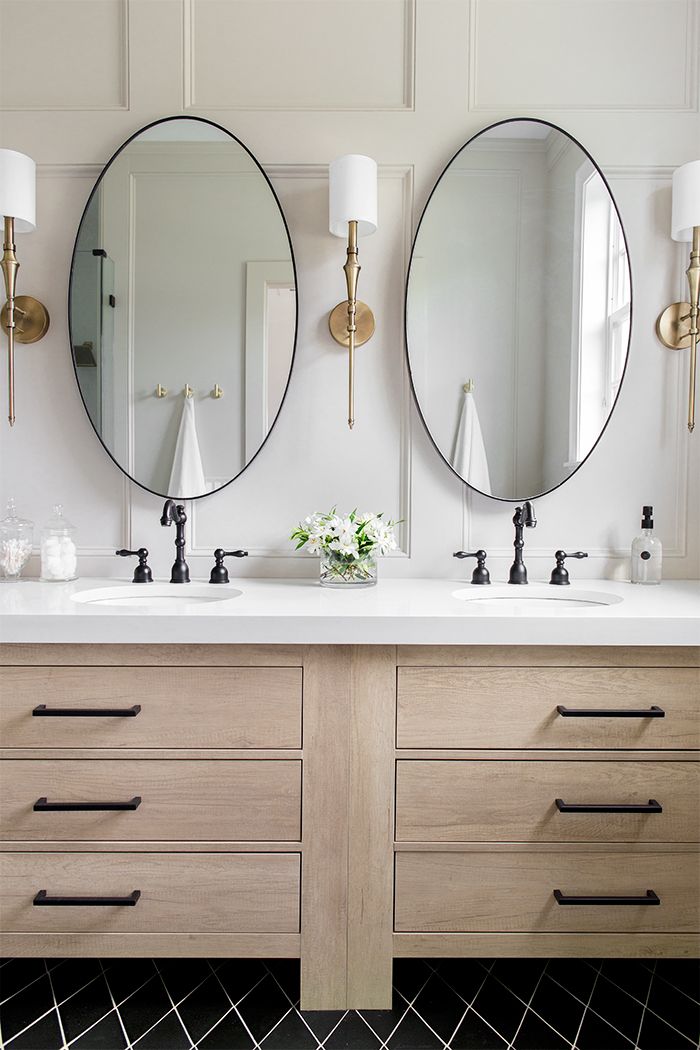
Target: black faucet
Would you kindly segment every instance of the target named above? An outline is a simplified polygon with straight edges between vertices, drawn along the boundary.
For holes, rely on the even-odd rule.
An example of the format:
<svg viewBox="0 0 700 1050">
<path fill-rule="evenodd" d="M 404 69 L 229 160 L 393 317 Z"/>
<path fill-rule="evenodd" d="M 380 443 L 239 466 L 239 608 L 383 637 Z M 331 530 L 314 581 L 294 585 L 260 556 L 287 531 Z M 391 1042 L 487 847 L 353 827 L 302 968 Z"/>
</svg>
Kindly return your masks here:
<svg viewBox="0 0 700 1050">
<path fill-rule="evenodd" d="M 532 504 L 528 499 L 521 507 L 517 507 L 512 520 L 515 527 L 515 538 L 514 542 L 515 554 L 515 559 L 509 574 L 509 584 L 528 584 L 527 571 L 523 561 L 522 553 L 524 548 L 523 531 L 524 527 L 534 528 L 537 522 Z"/>
<path fill-rule="evenodd" d="M 174 584 L 190 583 L 189 570 L 184 556 L 185 542 L 185 525 L 187 518 L 184 506 L 180 504 L 176 505 L 174 499 L 167 499 L 164 505 L 161 520 L 161 526 L 169 526 L 174 522 L 176 526 L 176 537 L 175 541 L 176 551 L 176 558 L 172 568 L 170 582 Z"/>
</svg>

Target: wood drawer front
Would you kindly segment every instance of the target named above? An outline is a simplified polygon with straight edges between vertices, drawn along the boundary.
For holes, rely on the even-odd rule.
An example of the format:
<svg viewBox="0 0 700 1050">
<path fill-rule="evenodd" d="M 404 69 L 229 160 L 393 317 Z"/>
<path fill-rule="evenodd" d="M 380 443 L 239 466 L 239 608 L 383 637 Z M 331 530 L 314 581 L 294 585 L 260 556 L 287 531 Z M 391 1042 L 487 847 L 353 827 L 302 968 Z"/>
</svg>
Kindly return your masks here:
<svg viewBox="0 0 700 1050">
<path fill-rule="evenodd" d="M 700 762 L 519 761 L 402 760 L 397 762 L 396 803 L 396 837 L 398 841 L 459 841 L 584 842 L 588 841 L 633 842 L 698 842 L 700 803 Z M 566 804 L 647 804 L 651 798 L 661 803 L 662 813 L 596 813 L 560 812 L 555 802 L 558 797 Z"/>
<path fill-rule="evenodd" d="M 66 854 L 52 853 L 7 853 L 0 856 L 0 912 L 4 932 L 49 933 L 232 933 L 299 932 L 300 854 L 160 854 L 98 853 Z M 52 896 L 108 896 L 127 897 L 136 889 L 142 894 L 135 906 L 33 906 L 33 898 L 41 890 Z"/>
<path fill-rule="evenodd" d="M 297 748 L 301 747 L 302 675 L 301 667 L 0 667 L 0 739 L 4 747 L 51 748 L 68 747 L 145 748 Z M 50 708 L 129 709 L 136 703 L 142 708 L 135 717 L 34 717 L 31 710 L 42 704 Z"/>
<path fill-rule="evenodd" d="M 396 854 L 395 925 L 396 932 L 642 932 L 653 931 L 694 933 L 700 928 L 698 895 L 699 859 L 695 854 L 651 853 L 618 853 L 612 852 L 535 852 L 461 853 L 403 852 Z M 662 899 L 660 906 L 614 905 L 558 906 L 552 892 L 558 888 L 564 895 L 643 896 L 651 889 Z"/>
<path fill-rule="evenodd" d="M 0 768 L 2 787 L 0 794 L 0 838 L 5 841 L 115 840 L 120 841 L 166 840 L 210 841 L 299 841 L 301 829 L 301 761 L 288 760 L 117 760 L 5 760 Z M 139 795 L 142 800 L 136 809 L 124 811 L 33 811 L 34 803 L 43 796 L 52 802 L 127 801 Z"/>
<path fill-rule="evenodd" d="M 688 749 L 700 747 L 700 668 L 566 668 L 522 667 L 518 668 L 400 667 L 398 671 L 397 747 L 402 748 L 579 748 Z M 578 709 L 638 710 L 657 705 L 665 711 L 665 717 L 566 717 L 558 714 L 557 705 Z"/>
</svg>

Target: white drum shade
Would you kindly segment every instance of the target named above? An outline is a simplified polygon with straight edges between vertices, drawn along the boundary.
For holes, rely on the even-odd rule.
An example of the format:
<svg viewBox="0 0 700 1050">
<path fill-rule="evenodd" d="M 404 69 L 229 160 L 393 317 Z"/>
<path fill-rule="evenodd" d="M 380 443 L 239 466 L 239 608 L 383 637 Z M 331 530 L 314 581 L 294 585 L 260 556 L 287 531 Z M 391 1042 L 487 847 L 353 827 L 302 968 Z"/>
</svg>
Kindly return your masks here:
<svg viewBox="0 0 700 1050">
<path fill-rule="evenodd" d="M 358 224 L 358 236 L 365 236 L 374 233 L 377 228 L 377 164 L 373 159 L 362 155 L 350 154 L 338 158 L 329 164 L 329 230 L 335 236 L 347 238 L 349 222 L 355 220 Z"/>
<path fill-rule="evenodd" d="M 29 156 L 10 149 L 0 149 L 0 216 L 15 218 L 15 232 L 20 233 L 32 232 L 35 228 L 36 164 Z"/>
<path fill-rule="evenodd" d="M 693 235 L 693 227 L 700 226 L 700 159 L 685 164 L 676 170 L 673 175 L 672 196 L 672 238 L 677 241 L 692 241 Z"/>
</svg>

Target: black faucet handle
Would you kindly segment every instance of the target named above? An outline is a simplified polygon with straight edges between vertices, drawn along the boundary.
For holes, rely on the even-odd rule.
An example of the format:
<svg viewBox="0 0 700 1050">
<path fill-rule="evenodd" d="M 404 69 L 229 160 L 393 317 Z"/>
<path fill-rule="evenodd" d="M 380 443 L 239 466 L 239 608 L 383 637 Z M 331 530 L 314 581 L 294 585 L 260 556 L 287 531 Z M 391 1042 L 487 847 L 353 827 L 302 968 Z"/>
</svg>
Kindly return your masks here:
<svg viewBox="0 0 700 1050">
<path fill-rule="evenodd" d="M 133 551 L 125 549 L 120 549 L 115 552 L 116 556 L 124 557 L 135 556 L 139 558 L 139 562 L 134 571 L 133 580 L 134 583 L 153 583 L 152 572 L 147 563 L 149 553 L 146 548 L 140 548 Z"/>
<path fill-rule="evenodd" d="M 550 584 L 557 585 L 569 585 L 570 582 L 568 570 L 564 566 L 565 559 L 570 558 L 579 560 L 588 557 L 588 553 L 580 551 L 568 553 L 562 550 L 556 550 L 555 555 L 556 565 L 551 574 L 550 580 Z"/>
<path fill-rule="evenodd" d="M 220 547 L 214 551 L 215 564 L 210 573 L 210 584 L 225 584 L 229 583 L 229 576 L 228 571 L 224 564 L 224 558 L 229 557 L 243 558 L 248 556 L 248 551 L 242 550 L 226 551 Z"/>
<path fill-rule="evenodd" d="M 471 583 L 475 585 L 485 585 L 490 584 L 490 575 L 484 564 L 488 555 L 484 550 L 480 549 L 474 552 L 457 551 L 452 556 L 461 559 L 474 557 L 478 562 L 472 574 L 472 578 Z"/>
</svg>

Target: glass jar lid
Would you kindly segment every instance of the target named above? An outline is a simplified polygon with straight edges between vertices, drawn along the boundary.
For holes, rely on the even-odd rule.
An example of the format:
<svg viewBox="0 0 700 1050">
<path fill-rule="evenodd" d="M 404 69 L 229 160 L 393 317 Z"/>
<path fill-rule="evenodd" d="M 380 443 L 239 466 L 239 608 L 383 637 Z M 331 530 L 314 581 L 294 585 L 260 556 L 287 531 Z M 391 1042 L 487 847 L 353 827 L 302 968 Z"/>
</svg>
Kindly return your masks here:
<svg viewBox="0 0 700 1050">
<path fill-rule="evenodd" d="M 28 531 L 34 529 L 34 524 L 31 520 L 18 517 L 14 498 L 9 498 L 7 504 L 7 516 L 0 520 L 0 529 L 5 533 Z"/>
<path fill-rule="evenodd" d="M 53 506 L 53 515 L 46 524 L 45 529 L 52 532 L 57 533 L 64 532 L 62 533 L 76 532 L 76 527 L 63 515 L 63 507 L 60 503 Z"/>
</svg>

